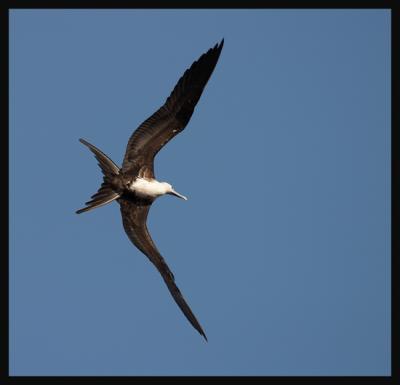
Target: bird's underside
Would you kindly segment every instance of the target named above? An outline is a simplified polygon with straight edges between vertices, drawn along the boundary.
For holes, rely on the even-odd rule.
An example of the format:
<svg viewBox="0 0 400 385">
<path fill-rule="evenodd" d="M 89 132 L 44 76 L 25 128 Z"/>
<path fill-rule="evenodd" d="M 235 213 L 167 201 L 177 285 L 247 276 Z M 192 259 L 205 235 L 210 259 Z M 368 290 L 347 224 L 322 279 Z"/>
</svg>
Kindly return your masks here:
<svg viewBox="0 0 400 385">
<path fill-rule="evenodd" d="M 223 40 L 205 53 L 186 70 L 163 105 L 137 128 L 129 140 L 121 169 L 106 155 L 93 145 L 82 139 L 79 140 L 93 152 L 103 173 L 103 182 L 97 193 L 93 195 L 84 208 L 77 210 L 77 214 L 88 211 L 116 200 L 120 205 L 123 226 L 129 238 L 136 247 L 144 253 L 159 271 L 175 301 L 194 328 L 207 340 L 205 333 L 176 285 L 174 276 L 152 240 L 146 225 L 148 213 L 152 203 L 159 195 L 172 194 L 187 199 L 175 191 L 168 183 L 156 181 L 154 173 L 154 158 L 161 148 L 186 127 L 193 113 L 195 107 L 218 61 L 223 45 Z M 149 186 L 149 190 L 138 190 L 138 181 L 140 185 Z"/>
</svg>

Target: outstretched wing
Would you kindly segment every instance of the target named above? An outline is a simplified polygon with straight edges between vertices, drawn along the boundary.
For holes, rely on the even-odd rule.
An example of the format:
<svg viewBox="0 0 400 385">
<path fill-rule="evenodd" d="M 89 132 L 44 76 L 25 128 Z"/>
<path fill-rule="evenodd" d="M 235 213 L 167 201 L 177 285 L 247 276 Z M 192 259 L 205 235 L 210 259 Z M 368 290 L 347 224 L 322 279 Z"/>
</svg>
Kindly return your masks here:
<svg viewBox="0 0 400 385">
<path fill-rule="evenodd" d="M 167 99 L 164 105 L 160 108 L 150 117 L 139 126 L 130 138 L 128 143 L 122 167 L 123 173 L 136 173 L 138 165 L 143 166 L 154 176 L 153 161 L 155 156 L 161 148 L 186 127 L 193 113 L 195 107 L 215 67 L 220 55 L 224 43 L 223 39 L 220 44 L 217 44 L 205 53 L 186 70 Z"/>
<path fill-rule="evenodd" d="M 132 201 L 121 198 L 119 201 L 121 208 L 122 219 L 124 228 L 128 236 L 135 246 L 139 248 L 150 260 L 156 267 L 160 273 L 174 299 L 186 317 L 195 329 L 207 340 L 205 333 L 175 283 L 174 276 L 163 258 L 157 249 L 148 231 L 146 223 L 148 214 L 152 201 L 146 200 L 139 200 Z"/>
</svg>

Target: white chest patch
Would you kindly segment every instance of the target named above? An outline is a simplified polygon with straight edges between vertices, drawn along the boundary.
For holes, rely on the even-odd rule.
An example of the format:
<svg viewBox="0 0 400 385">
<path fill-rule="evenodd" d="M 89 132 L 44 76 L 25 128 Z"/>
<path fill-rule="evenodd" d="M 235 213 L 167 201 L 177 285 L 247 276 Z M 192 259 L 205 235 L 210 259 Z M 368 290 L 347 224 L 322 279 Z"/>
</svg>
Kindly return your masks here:
<svg viewBox="0 0 400 385">
<path fill-rule="evenodd" d="M 147 180 L 142 178 L 138 178 L 134 181 L 133 181 L 129 187 L 131 191 L 135 192 L 138 195 L 142 197 L 149 197 L 153 198 L 157 197 L 166 193 L 165 186 L 161 183 L 155 180 Z"/>
</svg>

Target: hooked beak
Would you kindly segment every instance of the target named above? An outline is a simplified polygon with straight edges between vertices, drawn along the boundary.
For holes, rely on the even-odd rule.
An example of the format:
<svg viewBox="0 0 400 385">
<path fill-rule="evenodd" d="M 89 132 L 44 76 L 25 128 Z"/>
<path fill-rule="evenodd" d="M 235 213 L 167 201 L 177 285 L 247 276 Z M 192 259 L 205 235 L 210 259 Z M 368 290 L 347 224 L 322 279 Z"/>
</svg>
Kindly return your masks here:
<svg viewBox="0 0 400 385">
<path fill-rule="evenodd" d="M 182 199 L 187 200 L 187 197 L 184 196 L 180 194 L 174 190 L 170 191 L 168 194 L 174 195 Z"/>
</svg>

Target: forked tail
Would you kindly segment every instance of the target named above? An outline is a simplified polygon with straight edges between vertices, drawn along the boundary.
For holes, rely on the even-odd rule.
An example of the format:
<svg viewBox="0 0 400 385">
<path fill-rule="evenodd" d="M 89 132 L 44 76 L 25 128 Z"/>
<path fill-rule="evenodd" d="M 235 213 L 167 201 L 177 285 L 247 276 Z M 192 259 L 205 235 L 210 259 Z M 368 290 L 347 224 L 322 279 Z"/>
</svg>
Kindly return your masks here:
<svg viewBox="0 0 400 385">
<path fill-rule="evenodd" d="M 86 207 L 85 207 L 76 211 L 77 215 L 78 214 L 91 210 L 104 205 L 111 202 L 116 199 L 120 197 L 119 193 L 113 190 L 111 183 L 112 179 L 119 174 L 119 167 L 107 156 L 101 151 L 97 148 L 83 139 L 79 139 L 79 141 L 89 148 L 93 152 L 104 175 L 102 184 L 98 191 L 93 195 L 91 200 L 85 203 Z"/>
</svg>

